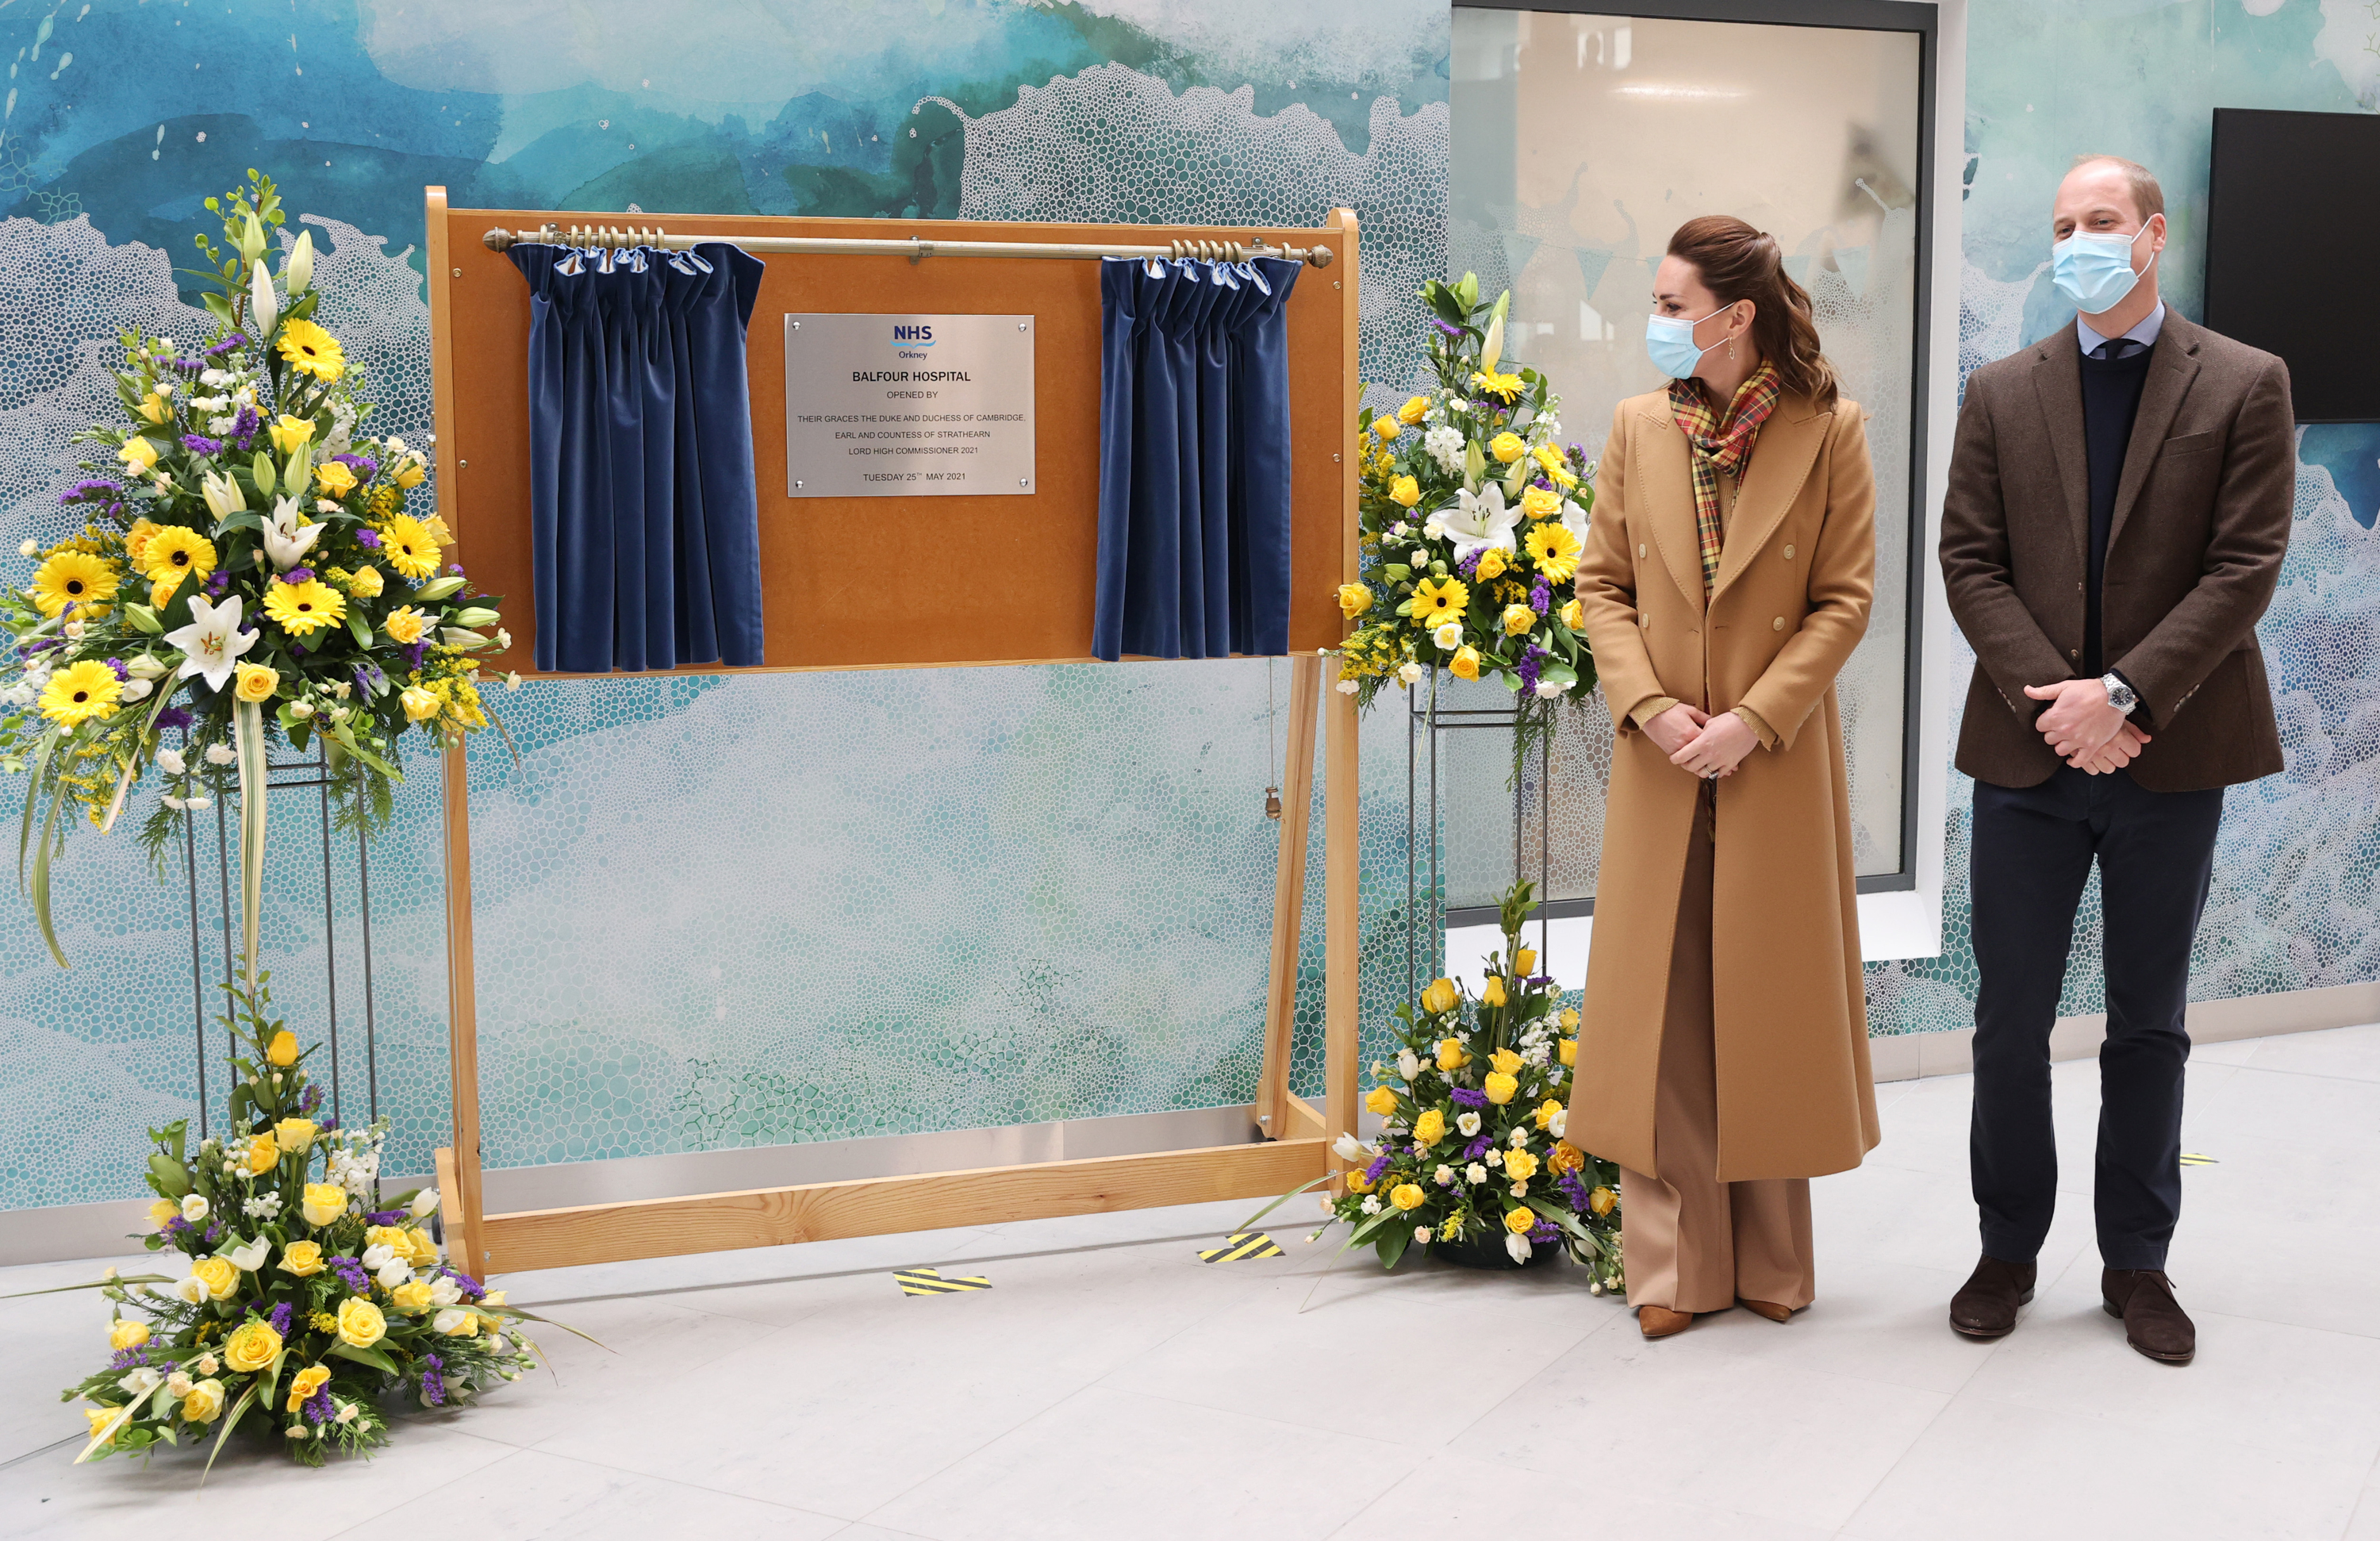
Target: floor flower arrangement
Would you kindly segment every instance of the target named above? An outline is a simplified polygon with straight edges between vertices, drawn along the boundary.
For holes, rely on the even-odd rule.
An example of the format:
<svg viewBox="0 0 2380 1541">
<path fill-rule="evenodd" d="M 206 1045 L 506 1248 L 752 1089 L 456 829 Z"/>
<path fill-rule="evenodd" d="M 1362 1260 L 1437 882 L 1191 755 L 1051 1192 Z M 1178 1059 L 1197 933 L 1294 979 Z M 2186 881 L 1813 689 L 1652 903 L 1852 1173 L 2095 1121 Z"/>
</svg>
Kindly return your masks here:
<svg viewBox="0 0 2380 1541">
<path fill-rule="evenodd" d="M 1590 1271 L 1591 1292 L 1618 1292 L 1622 1285 L 1617 1166 L 1588 1154 L 1563 1138 L 1577 1050 L 1578 1013 L 1549 977 L 1536 974 L 1536 953 L 1521 944 L 1521 930 L 1534 906 L 1533 885 L 1523 881 L 1507 892 L 1500 910 L 1504 946 L 1488 956 L 1487 984 L 1475 997 L 1451 978 L 1439 978 L 1396 1013 L 1402 1043 L 1395 1059 L 1374 1065 L 1377 1083 L 1364 1105 L 1386 1122 L 1374 1143 L 1342 1135 L 1335 1152 L 1348 1166 L 1342 1194 L 1325 1200 L 1333 1223 L 1350 1227 L 1343 1249 L 1367 1243 L 1390 1268 L 1413 1247 L 1434 1247 L 1465 1262 L 1499 1249 L 1511 1263 L 1525 1264 L 1548 1247 L 1560 1247 Z M 1330 1180 L 1307 1183 L 1280 1202 Z"/>
<path fill-rule="evenodd" d="M 430 1408 L 459 1402 L 532 1366 L 538 1352 L 521 1324 L 540 1319 L 445 1263 L 429 1228 L 441 1196 L 431 1188 L 380 1199 L 379 1170 L 386 1121 L 356 1130 L 316 1119 L 322 1100 L 296 1037 L 282 1022 L 265 1019 L 250 992 L 234 988 L 228 1027 L 241 1079 L 231 1095 L 231 1132 L 190 1147 L 184 1122 L 155 1131 L 144 1177 L 154 1195 L 147 1248 L 187 1259 L 187 1273 L 115 1274 L 71 1289 L 96 1289 L 112 1303 L 107 1363 L 62 1394 L 82 1401 L 89 1435 L 77 1463 L 188 1443 L 210 1446 L 208 1467 L 236 1430 L 244 1427 L 310 1466 L 386 1442 L 388 1398 L 398 1395 Z"/>
</svg>

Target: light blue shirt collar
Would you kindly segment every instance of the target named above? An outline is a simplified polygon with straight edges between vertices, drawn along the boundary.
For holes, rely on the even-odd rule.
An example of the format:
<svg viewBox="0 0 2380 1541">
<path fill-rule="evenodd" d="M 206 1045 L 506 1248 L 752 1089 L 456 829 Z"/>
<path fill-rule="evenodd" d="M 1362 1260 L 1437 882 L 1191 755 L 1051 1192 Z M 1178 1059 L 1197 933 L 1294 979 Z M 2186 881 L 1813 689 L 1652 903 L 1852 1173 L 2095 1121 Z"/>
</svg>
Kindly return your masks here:
<svg viewBox="0 0 2380 1541">
<path fill-rule="evenodd" d="M 2124 337 L 2141 343 L 2143 347 L 2152 346 L 2159 334 L 2167 313 L 2166 304 L 2162 299 L 2144 319 L 2123 334 Z M 2094 329 L 2078 314 L 2075 324 L 2082 352 L 2088 357 L 2109 339 Z"/>
</svg>

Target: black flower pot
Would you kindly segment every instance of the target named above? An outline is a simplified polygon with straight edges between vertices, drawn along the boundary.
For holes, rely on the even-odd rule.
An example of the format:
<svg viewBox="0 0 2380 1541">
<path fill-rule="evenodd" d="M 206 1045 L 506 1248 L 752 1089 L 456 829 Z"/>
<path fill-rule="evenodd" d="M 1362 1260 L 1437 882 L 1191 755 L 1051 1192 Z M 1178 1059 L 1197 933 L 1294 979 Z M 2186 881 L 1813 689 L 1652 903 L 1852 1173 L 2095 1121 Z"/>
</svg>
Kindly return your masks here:
<svg viewBox="0 0 2380 1541">
<path fill-rule="evenodd" d="M 1549 1260 L 1560 1247 L 1558 1242 L 1536 1245 L 1527 1263 L 1515 1262 L 1506 1248 L 1501 1229 L 1479 1228 L 1458 1241 L 1432 1243 L 1430 1251 L 1445 1261 L 1463 1267 L 1491 1270 L 1500 1270 L 1538 1266 Z"/>
</svg>

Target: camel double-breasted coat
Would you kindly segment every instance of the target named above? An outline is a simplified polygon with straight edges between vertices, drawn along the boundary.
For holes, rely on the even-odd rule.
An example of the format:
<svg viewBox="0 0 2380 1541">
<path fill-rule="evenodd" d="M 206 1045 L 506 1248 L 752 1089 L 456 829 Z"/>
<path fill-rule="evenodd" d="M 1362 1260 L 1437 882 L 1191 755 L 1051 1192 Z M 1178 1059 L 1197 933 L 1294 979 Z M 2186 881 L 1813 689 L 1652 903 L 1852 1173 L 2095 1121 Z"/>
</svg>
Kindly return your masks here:
<svg viewBox="0 0 2380 1541">
<path fill-rule="evenodd" d="M 1633 1171 L 1659 1175 L 1653 1116 L 1672 940 L 1699 784 L 1628 720 L 1637 704 L 1668 696 L 1717 714 L 1747 706 L 1777 736 L 1717 783 L 1712 952 L 1719 1181 L 1811 1177 L 1855 1167 L 1879 1139 L 1866 1035 L 1847 780 L 1834 680 L 1866 628 L 1875 587 L 1874 482 L 1860 408 L 1848 399 L 1823 412 L 1809 398 L 1787 394 L 1763 425 L 1736 490 L 1713 592 L 1706 606 L 1688 446 L 1664 390 L 1621 402 L 1601 458 L 1576 591 L 1616 734 L 1568 1140 Z"/>
</svg>

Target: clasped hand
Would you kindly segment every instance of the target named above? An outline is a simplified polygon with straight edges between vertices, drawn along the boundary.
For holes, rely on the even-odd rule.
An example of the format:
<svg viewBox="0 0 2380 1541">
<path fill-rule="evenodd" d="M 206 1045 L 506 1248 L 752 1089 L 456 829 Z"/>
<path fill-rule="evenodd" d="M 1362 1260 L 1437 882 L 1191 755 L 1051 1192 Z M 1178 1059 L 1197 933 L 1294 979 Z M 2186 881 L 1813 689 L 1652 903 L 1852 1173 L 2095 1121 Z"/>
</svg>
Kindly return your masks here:
<svg viewBox="0 0 2380 1541">
<path fill-rule="evenodd" d="M 1726 777 L 1759 742 L 1748 724 L 1733 712 L 1712 716 L 1691 705 L 1682 703 L 1660 712 L 1644 725 L 1644 733 L 1681 768 L 1699 777 Z"/>
<path fill-rule="evenodd" d="M 2024 687 L 2029 698 L 2052 703 L 2037 717 L 2035 724 L 2052 749 L 2069 765 L 2097 776 L 2121 768 L 2136 758 L 2151 738 L 2108 702 L 2105 685 L 2096 678 L 2065 680 L 2046 686 Z"/>
</svg>

